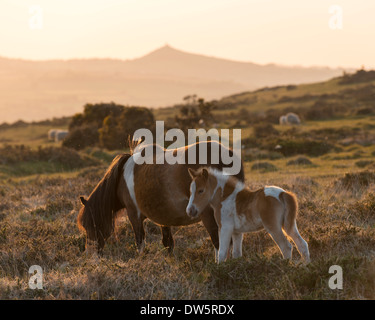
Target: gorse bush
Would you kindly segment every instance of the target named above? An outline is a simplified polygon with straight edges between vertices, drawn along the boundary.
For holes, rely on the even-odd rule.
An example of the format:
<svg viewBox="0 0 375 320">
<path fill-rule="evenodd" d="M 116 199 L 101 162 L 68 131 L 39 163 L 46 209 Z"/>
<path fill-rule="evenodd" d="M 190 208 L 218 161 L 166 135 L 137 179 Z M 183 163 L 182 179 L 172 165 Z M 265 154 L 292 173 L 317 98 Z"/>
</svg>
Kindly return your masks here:
<svg viewBox="0 0 375 320">
<path fill-rule="evenodd" d="M 125 108 L 124 106 L 116 104 L 112 102 L 110 103 L 86 104 L 84 107 L 83 113 L 79 113 L 73 116 L 69 126 L 69 130 L 75 127 L 80 127 L 84 125 L 94 125 L 99 129 L 102 125 L 103 121 L 108 115 L 112 115 L 118 117 L 122 112 Z"/>
<path fill-rule="evenodd" d="M 99 143 L 101 147 L 104 147 L 110 150 L 118 149 L 122 149 L 128 146 L 128 136 L 132 137 L 134 133 L 137 129 L 145 128 L 154 131 L 155 127 L 155 121 L 153 113 L 148 108 L 140 107 L 127 107 L 122 112 L 118 118 L 113 115 L 110 115 L 105 118 L 103 122 L 103 126 L 99 129 Z"/>
<path fill-rule="evenodd" d="M 371 184 L 375 183 L 375 172 L 366 170 L 366 171 L 351 173 L 346 173 L 344 177 L 340 178 L 336 181 L 336 184 L 342 185 L 344 188 L 349 189 L 356 189 L 362 187 L 366 187 L 370 185 Z"/>
<path fill-rule="evenodd" d="M 267 162 L 257 162 L 251 166 L 251 170 L 271 171 L 276 171 L 279 169 L 271 163 Z"/>
<path fill-rule="evenodd" d="M 318 100 L 310 107 L 306 109 L 303 113 L 303 117 L 307 120 L 315 120 L 330 119 L 336 117 L 345 115 L 348 110 L 349 110 L 349 106 L 346 105 L 342 103 L 336 103 L 328 102 L 324 100 Z"/>
<path fill-rule="evenodd" d="M 99 137 L 98 128 L 94 125 L 88 125 L 86 124 L 79 127 L 75 127 L 70 130 L 68 135 L 63 141 L 63 146 L 79 150 L 83 149 L 90 146 L 94 146 L 98 143 Z"/>
<path fill-rule="evenodd" d="M 303 154 L 311 156 L 319 156 L 328 153 L 334 146 L 325 142 L 308 139 L 298 138 L 294 139 L 294 138 L 279 140 L 273 143 L 270 147 L 272 150 L 277 144 L 279 147 L 278 151 L 285 156 L 291 156 L 296 155 Z"/>
<path fill-rule="evenodd" d="M 67 168 L 79 168 L 92 165 L 96 165 L 100 162 L 86 155 L 82 155 L 75 151 L 65 147 L 46 147 L 44 148 L 39 146 L 36 150 L 32 149 L 28 146 L 22 145 L 4 145 L 0 150 L 0 164 L 9 165 L 13 165 L 22 162 L 47 162 L 60 164 Z"/>
<path fill-rule="evenodd" d="M 253 127 L 254 132 L 254 136 L 257 138 L 261 138 L 268 137 L 273 135 L 277 135 L 279 134 L 278 130 L 276 130 L 272 124 L 268 123 L 261 123 L 259 124 L 255 124 Z"/>
<path fill-rule="evenodd" d="M 310 159 L 309 159 L 305 157 L 301 156 L 294 159 L 288 161 L 286 165 L 288 166 L 293 165 L 313 165 L 313 164 Z"/>
<path fill-rule="evenodd" d="M 111 103 L 101 103 L 99 104 L 86 104 L 83 113 L 76 114 L 72 119 L 69 128 L 69 134 L 63 143 L 64 146 L 78 150 L 93 146 L 98 146 L 106 148 L 110 150 L 127 148 L 128 136 L 132 136 L 137 129 L 144 128 L 154 130 L 155 122 L 154 115 L 148 108 L 140 107 L 127 107 Z"/>
</svg>

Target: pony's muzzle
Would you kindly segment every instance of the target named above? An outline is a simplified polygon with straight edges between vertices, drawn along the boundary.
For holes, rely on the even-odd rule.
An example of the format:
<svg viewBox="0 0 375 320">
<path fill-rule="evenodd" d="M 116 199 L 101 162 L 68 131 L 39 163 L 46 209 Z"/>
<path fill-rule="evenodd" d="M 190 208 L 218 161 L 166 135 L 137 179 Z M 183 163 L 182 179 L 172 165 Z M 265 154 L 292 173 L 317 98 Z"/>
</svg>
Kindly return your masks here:
<svg viewBox="0 0 375 320">
<path fill-rule="evenodd" d="M 186 210 L 186 212 L 189 217 L 193 219 L 197 217 L 198 215 L 198 211 L 195 205 L 191 205 L 193 206 L 188 206 Z"/>
</svg>

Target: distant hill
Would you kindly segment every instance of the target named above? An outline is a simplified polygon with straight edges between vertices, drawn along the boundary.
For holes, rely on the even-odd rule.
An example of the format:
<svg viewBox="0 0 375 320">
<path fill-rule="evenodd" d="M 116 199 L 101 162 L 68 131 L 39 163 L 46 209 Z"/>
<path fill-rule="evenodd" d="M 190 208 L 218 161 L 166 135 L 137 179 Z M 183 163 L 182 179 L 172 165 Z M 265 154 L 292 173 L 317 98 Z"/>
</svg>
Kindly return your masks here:
<svg viewBox="0 0 375 320">
<path fill-rule="evenodd" d="M 82 111 L 82 107 L 85 103 L 108 102 L 113 101 L 120 104 L 153 107 L 166 106 L 181 102 L 184 95 L 195 94 L 208 100 L 221 98 L 235 93 L 247 91 L 267 86 L 307 83 L 323 81 L 342 74 L 343 70 L 320 67 L 292 67 L 273 65 L 260 65 L 248 62 L 239 62 L 184 52 L 165 46 L 139 58 L 131 60 L 97 59 L 34 61 L 0 58 L 0 122 L 11 122 L 21 119 L 27 121 L 66 116 Z"/>
</svg>

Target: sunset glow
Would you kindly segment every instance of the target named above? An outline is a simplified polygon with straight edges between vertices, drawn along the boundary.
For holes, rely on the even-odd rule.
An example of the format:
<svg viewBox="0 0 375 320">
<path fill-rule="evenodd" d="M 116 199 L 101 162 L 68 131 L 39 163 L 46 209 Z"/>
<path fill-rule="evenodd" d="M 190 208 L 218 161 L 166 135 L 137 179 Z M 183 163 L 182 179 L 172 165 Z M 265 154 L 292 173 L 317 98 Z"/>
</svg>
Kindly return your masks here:
<svg viewBox="0 0 375 320">
<path fill-rule="evenodd" d="M 174 47 L 184 51 L 242 61 L 249 61 L 262 64 L 273 63 L 289 65 L 344 67 L 358 68 L 363 65 L 369 68 L 374 67 L 375 45 L 373 39 L 375 28 L 375 1 L 363 0 L 356 1 L 342 0 L 331 3 L 324 0 L 308 1 L 288 0 L 284 1 L 268 0 L 202 0 L 128 0 L 124 1 L 114 0 L 103 1 L 97 0 L 64 1 L 50 0 L 2 0 L 0 4 L 0 56 L 5 57 L 40 60 L 53 59 L 90 58 L 94 57 L 128 59 L 139 57 L 167 43 Z M 338 5 L 342 10 L 342 29 L 332 29 L 329 24 L 333 14 L 329 12 L 331 5 Z M 42 10 L 42 28 L 30 28 L 30 21 L 35 13 L 30 11 L 31 6 L 39 6 Z"/>
</svg>

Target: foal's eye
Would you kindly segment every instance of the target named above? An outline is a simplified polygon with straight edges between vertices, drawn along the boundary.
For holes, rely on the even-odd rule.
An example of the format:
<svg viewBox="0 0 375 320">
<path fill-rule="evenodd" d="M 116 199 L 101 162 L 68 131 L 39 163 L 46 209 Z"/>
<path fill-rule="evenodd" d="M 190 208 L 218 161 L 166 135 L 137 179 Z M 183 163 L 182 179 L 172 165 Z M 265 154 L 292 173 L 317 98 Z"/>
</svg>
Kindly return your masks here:
<svg viewBox="0 0 375 320">
<path fill-rule="evenodd" d="M 204 189 L 200 189 L 199 191 L 198 189 L 198 194 L 202 194 L 204 191 Z"/>
</svg>

